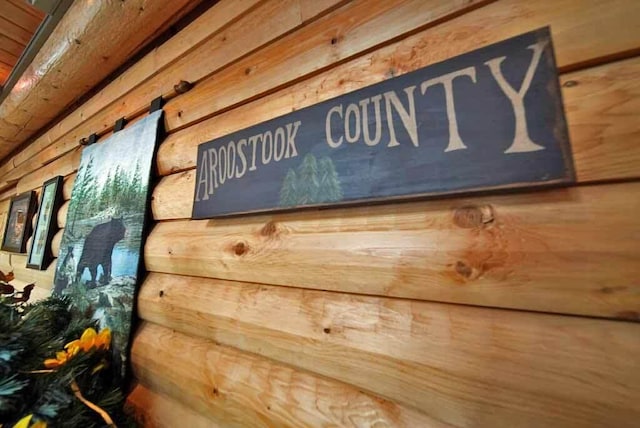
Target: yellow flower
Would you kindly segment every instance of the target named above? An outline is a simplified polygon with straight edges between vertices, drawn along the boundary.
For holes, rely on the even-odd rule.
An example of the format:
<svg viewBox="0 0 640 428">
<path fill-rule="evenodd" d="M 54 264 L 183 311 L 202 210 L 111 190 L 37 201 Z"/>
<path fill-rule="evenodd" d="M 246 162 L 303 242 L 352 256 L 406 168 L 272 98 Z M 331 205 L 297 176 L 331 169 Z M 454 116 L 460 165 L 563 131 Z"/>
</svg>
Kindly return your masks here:
<svg viewBox="0 0 640 428">
<path fill-rule="evenodd" d="M 95 346 L 95 342 L 97 337 L 97 332 L 92 328 L 87 328 L 83 333 L 80 339 L 80 347 L 83 351 L 87 352 L 88 351 Z"/>
<path fill-rule="evenodd" d="M 87 352 L 96 347 L 99 349 L 109 350 L 111 339 L 111 332 L 109 328 L 102 329 L 99 334 L 92 328 L 87 328 L 83 333 L 80 339 L 68 343 L 64 346 L 64 350 L 56 353 L 56 358 L 52 359 L 46 359 L 44 363 L 45 367 L 51 369 L 59 367 L 65 363 L 80 352 L 80 350 Z"/>
<path fill-rule="evenodd" d="M 28 428 L 31 420 L 33 416 L 33 414 L 29 414 L 18 421 L 13 427 L 14 428 Z M 47 423 L 43 421 L 38 421 L 31 425 L 31 428 L 47 428 Z"/>
<path fill-rule="evenodd" d="M 64 347 L 69 355 L 69 357 L 72 357 L 76 355 L 80 350 L 80 340 L 74 340 L 74 341 L 67 343 Z"/>
<path fill-rule="evenodd" d="M 18 421 L 13 427 L 14 428 L 27 428 L 33 416 L 33 414 L 29 414 Z"/>
<path fill-rule="evenodd" d="M 96 346 L 100 349 L 109 349 L 111 340 L 111 332 L 109 328 L 103 328 L 105 329 L 101 330 L 97 337 L 95 342 Z"/>
<path fill-rule="evenodd" d="M 46 359 L 44 362 L 45 367 L 50 369 L 59 367 L 60 366 L 67 362 L 70 357 L 69 354 L 68 355 L 66 351 L 60 351 L 56 352 L 56 358 L 54 359 Z"/>
</svg>

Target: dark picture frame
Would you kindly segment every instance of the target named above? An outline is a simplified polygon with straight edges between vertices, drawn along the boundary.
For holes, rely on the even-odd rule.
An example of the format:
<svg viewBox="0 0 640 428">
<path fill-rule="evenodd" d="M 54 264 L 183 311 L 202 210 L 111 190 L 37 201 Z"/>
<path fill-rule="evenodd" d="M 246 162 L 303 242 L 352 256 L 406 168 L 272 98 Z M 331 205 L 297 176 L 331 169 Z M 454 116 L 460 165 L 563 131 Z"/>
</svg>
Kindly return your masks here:
<svg viewBox="0 0 640 428">
<path fill-rule="evenodd" d="M 38 207 L 37 220 L 33 235 L 33 239 L 27 262 L 27 267 L 32 269 L 45 270 L 54 259 L 51 247 L 51 243 L 55 234 L 59 229 L 57 219 L 57 214 L 59 209 L 63 202 L 63 196 L 62 192 L 64 180 L 62 176 L 56 176 L 43 184 L 40 200 Z"/>
<path fill-rule="evenodd" d="M 10 206 L 5 226 L 1 249 L 4 251 L 19 253 L 25 253 L 27 241 L 30 235 L 32 227 L 32 218 L 36 208 L 36 200 L 34 191 L 29 191 L 13 197 L 10 202 Z"/>
</svg>

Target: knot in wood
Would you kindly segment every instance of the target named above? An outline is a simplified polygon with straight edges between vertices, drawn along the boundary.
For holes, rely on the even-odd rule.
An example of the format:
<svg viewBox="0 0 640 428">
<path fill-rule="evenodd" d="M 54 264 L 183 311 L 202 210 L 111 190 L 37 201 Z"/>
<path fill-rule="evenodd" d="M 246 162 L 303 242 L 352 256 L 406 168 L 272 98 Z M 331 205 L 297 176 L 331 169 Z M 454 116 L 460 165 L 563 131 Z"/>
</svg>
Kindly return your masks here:
<svg viewBox="0 0 640 428">
<path fill-rule="evenodd" d="M 238 242 L 233 246 L 233 250 L 236 255 L 240 256 L 244 254 L 248 251 L 248 246 L 243 242 Z"/>
<path fill-rule="evenodd" d="M 275 234 L 277 230 L 277 226 L 275 222 L 271 221 L 270 221 L 264 225 L 260 232 L 262 236 L 269 237 Z"/>
<path fill-rule="evenodd" d="M 485 205 L 481 206 L 466 206 L 455 209 L 453 221 L 458 227 L 465 228 L 475 228 L 482 227 L 494 221 L 494 216 L 492 207 L 489 205 Z"/>
<path fill-rule="evenodd" d="M 455 269 L 458 274 L 466 278 L 470 278 L 471 277 L 473 273 L 473 269 L 465 263 L 461 261 L 458 261 L 455 266 Z"/>
<path fill-rule="evenodd" d="M 184 80 L 180 80 L 179 84 L 174 85 L 174 89 L 176 93 L 181 94 L 185 93 L 192 89 L 194 85 L 190 82 Z"/>
</svg>

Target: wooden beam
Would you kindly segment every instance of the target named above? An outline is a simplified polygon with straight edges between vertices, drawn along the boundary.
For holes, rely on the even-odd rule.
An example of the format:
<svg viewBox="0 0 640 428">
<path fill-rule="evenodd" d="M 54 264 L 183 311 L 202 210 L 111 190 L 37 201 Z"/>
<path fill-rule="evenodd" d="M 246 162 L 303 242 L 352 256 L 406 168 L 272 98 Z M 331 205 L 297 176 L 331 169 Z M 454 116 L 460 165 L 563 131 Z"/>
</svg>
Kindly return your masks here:
<svg viewBox="0 0 640 428">
<path fill-rule="evenodd" d="M 74 173 L 67 175 L 65 178 L 63 186 L 63 198 L 66 202 L 67 201 L 71 199 L 71 195 L 74 183 L 78 173 Z"/>
<path fill-rule="evenodd" d="M 75 110 L 59 122 L 50 130 L 46 134 L 46 138 L 40 138 L 24 152 L 15 157 L 18 164 L 24 162 L 54 141 L 110 106 L 128 93 L 154 76 L 166 73 L 165 69 L 182 57 L 221 31 L 236 20 L 240 16 L 255 6 L 258 0 L 222 0 L 205 12 L 184 29 L 148 54 L 129 68 L 108 85 L 79 108 Z M 164 90 L 154 87 L 148 98 L 140 100 L 135 109 L 127 111 L 121 110 L 120 117 L 125 117 L 135 114 L 137 110 L 148 108 L 150 101 L 158 96 L 170 92 L 172 88 L 167 85 L 178 83 L 179 79 L 174 82 L 166 81 Z M 102 126 L 95 126 L 96 131 L 105 128 Z M 112 125 L 111 121 L 107 126 Z"/>
<path fill-rule="evenodd" d="M 564 102 L 577 177 L 580 182 L 627 179 L 636 179 L 640 177 L 640 147 L 637 143 L 640 138 L 640 122 L 636 116 L 640 109 L 640 81 L 636 78 L 640 72 L 640 56 L 564 75 L 561 79 Z"/>
<path fill-rule="evenodd" d="M 187 335 L 201 337 L 338 380 L 417 409 L 435 418 L 457 426 L 556 426 L 560 420 L 566 426 L 634 426 L 640 414 L 637 404 L 640 394 L 640 366 L 635 360 L 623 357 L 640 351 L 640 324 L 626 323 L 406 300 L 355 295 L 152 273 L 146 279 L 139 296 L 139 313 L 142 318 Z"/>
<path fill-rule="evenodd" d="M 222 427 L 211 419 L 204 416 L 188 407 L 184 404 L 163 394 L 157 392 L 141 384 L 137 383 L 127 397 L 126 410 L 133 415 L 140 426 L 155 428 L 172 428 L 180 426 L 192 428 L 217 428 Z"/>
<path fill-rule="evenodd" d="M 558 65 L 562 71 L 593 63 L 617 53 L 640 48 L 640 32 L 629 31 L 638 25 L 639 18 L 629 16 L 630 7 L 640 15 L 640 4 L 632 6 L 627 2 L 591 2 L 557 1 L 551 9 L 546 1 L 523 1 L 516 0 L 493 3 L 447 21 L 355 61 L 359 75 L 366 75 L 365 79 L 378 79 L 411 71 L 546 25 L 550 25 Z M 300 32 L 289 36 L 261 51 L 257 57 L 250 57 L 211 77 L 183 96 L 175 99 L 166 106 L 166 120 L 168 129 L 181 128 L 238 104 L 266 94 L 283 85 L 314 73 L 339 61 L 345 60 L 363 50 L 394 39 L 390 36 L 396 30 L 398 35 L 402 34 L 403 22 L 412 20 L 395 9 L 393 13 L 379 18 L 381 28 L 386 30 L 379 32 L 365 25 L 342 28 L 345 24 L 336 13 L 306 27 Z M 592 31 L 593 25 L 609 29 L 611 36 L 605 41 Z M 370 70 L 370 62 L 373 57 L 383 64 L 382 69 Z M 402 61 L 388 60 L 402 53 Z M 332 36 L 338 35 L 336 44 L 331 44 Z M 359 35 L 360 30 L 365 31 L 366 37 Z M 318 37 L 318 34 L 326 34 L 325 38 Z"/>
<path fill-rule="evenodd" d="M 40 188 L 45 181 L 55 176 L 60 175 L 65 176 L 76 172 L 79 166 L 82 152 L 82 147 L 77 147 L 75 150 L 66 154 L 49 164 L 21 178 L 17 186 L 17 192 L 21 193 L 25 191 Z"/>
<path fill-rule="evenodd" d="M 156 58 L 153 51 L 132 72 L 124 75 L 122 80 L 117 80 L 104 90 L 105 96 L 98 94 L 88 104 L 87 115 L 82 107 L 63 120 L 19 154 L 12 158 L 9 168 L 0 168 L 0 177 L 16 166 L 28 162 L 27 171 L 31 171 L 31 165 L 43 165 L 63 153 L 76 147 L 80 138 L 95 132 L 102 132 L 113 126 L 114 121 L 124 116 L 136 115 L 148 108 L 149 102 L 159 95 L 174 94 L 173 86 L 181 80 L 193 82 L 213 72 L 218 67 L 223 67 L 254 50 L 321 15 L 337 3 L 346 0 L 326 0 L 315 2 L 300 0 L 272 0 L 261 3 L 259 8 L 253 8 L 254 2 L 243 1 L 235 3 L 230 0 L 215 6 L 204 21 L 186 28 L 176 42 L 169 42 L 168 48 L 159 51 L 159 62 L 165 69 L 156 68 Z M 201 43 L 189 50 L 191 40 Z M 246 11 L 247 15 L 238 16 Z"/>
<path fill-rule="evenodd" d="M 254 427 L 289 426 L 371 426 L 375 425 L 401 427 L 440 427 L 445 425 L 405 406 L 379 398 L 337 381 L 328 379 L 231 348 L 217 345 L 212 342 L 183 334 L 149 323 L 143 323 L 137 333 L 132 346 L 131 355 L 134 374 L 145 385 L 176 400 L 189 403 L 190 407 L 223 426 Z M 179 348 L 190 352 L 176 352 Z"/>
<path fill-rule="evenodd" d="M 640 273 L 640 224 L 635 213 L 640 209 L 640 199 L 628 197 L 640 191 L 640 182 L 570 188 L 509 195 L 482 196 L 367 207 L 253 216 L 213 220 L 160 222 L 152 230 L 145 247 L 145 263 L 149 271 L 373 295 L 390 296 L 487 306 L 640 320 L 640 285 L 634 280 Z"/>
<path fill-rule="evenodd" d="M 70 201 L 65 201 L 61 206 L 57 214 L 57 223 L 59 228 L 64 228 L 66 225 L 68 211 L 70 203 Z"/>
<path fill-rule="evenodd" d="M 77 2 L 72 5 L 27 69 L 14 89 L 0 106 L 0 157 L 3 157 L 56 116 L 67 106 L 107 76 L 142 47 L 160 29 L 167 29 L 177 16 L 181 16 L 196 5 L 200 0 L 160 0 L 152 2 L 134 0 L 123 3 L 101 2 Z M 19 40 L 26 44 L 28 40 Z M 0 29 L 3 22 L 0 18 Z"/>
<path fill-rule="evenodd" d="M 54 258 L 57 258 L 59 255 L 60 246 L 62 238 L 64 231 L 63 227 L 62 229 L 58 230 L 58 231 L 54 236 L 51 243 L 51 247 L 52 253 Z"/>
<path fill-rule="evenodd" d="M 360 87 L 382 80 L 390 74 L 401 74 L 446 58 L 546 25 L 550 24 L 560 67 L 568 70 L 626 55 L 640 45 L 640 38 L 633 30 L 637 14 L 632 13 L 635 4 L 631 5 L 621 0 L 593 1 L 578 4 L 568 0 L 558 1 L 550 9 L 546 1 L 538 0 L 524 3 L 516 0 L 506 0 L 473 11 L 450 21 L 441 23 L 436 27 L 408 37 L 379 50 L 350 61 L 344 76 L 336 80 L 343 91 Z M 213 100 L 215 104 L 208 103 L 204 117 L 220 113 L 218 106 L 230 106 L 223 96 L 229 88 L 232 103 L 247 102 L 246 96 L 238 102 L 233 91 L 252 87 L 254 80 L 268 72 L 262 64 L 259 70 L 251 68 L 265 61 L 269 62 L 270 51 L 262 49 L 256 54 L 247 57 L 246 64 L 242 61 L 203 81 L 193 92 L 203 97 L 195 102 L 185 94 L 176 98 L 165 107 L 174 120 L 194 109 L 202 109 L 202 99 Z M 90 127 L 59 136 L 46 154 L 35 155 L 30 148 L 25 151 L 23 158 L 16 162 L 15 158 L 0 167 L 0 176 L 7 177 L 31 171 L 75 146 L 77 140 L 91 129 L 101 129 L 101 125 L 109 126 L 124 113 L 119 111 L 110 113 L 105 110 L 104 120 L 95 118 L 84 122 L 83 126 Z M 290 84 L 280 70 L 289 72 L 290 66 L 281 63 L 276 69 L 272 69 L 274 83 L 279 88 Z M 31 147 L 41 150 L 52 143 L 51 135 L 45 135 Z M 283 52 L 301 42 L 292 34 L 286 38 L 290 43 L 278 45 Z M 610 33 L 605 44 L 592 29 L 596 25 Z M 213 99 L 205 85 L 224 87 L 225 92 L 216 91 Z M 258 81 L 255 90 L 265 94 L 263 89 L 266 82 Z M 24 162 L 20 172 L 8 173 Z M 342 49 L 342 42 L 328 49 Z M 328 51 L 328 55 L 337 60 L 334 51 Z M 335 82 L 329 79 L 327 93 Z M 186 126 L 185 119 L 180 119 L 180 126 Z M 246 69 L 254 70 L 246 75 Z M 331 44 L 324 40 L 325 45 Z"/>
</svg>

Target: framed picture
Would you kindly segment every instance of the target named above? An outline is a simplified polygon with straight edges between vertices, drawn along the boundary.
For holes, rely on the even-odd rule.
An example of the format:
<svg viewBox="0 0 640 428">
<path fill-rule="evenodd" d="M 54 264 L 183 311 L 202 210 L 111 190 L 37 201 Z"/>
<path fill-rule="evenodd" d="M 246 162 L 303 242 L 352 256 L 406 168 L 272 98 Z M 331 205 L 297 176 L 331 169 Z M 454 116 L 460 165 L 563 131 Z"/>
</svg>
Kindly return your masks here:
<svg viewBox="0 0 640 428">
<path fill-rule="evenodd" d="M 57 213 L 63 201 L 62 191 L 63 185 L 63 176 L 57 176 L 45 182 L 42 189 L 33 240 L 27 263 L 28 268 L 43 270 L 50 264 L 54 257 L 51 248 L 51 243 L 54 236 L 58 229 L 57 222 Z"/>
<path fill-rule="evenodd" d="M 36 206 L 35 193 L 33 190 L 16 196 L 11 199 L 10 207 L 4 233 L 1 250 L 19 253 L 25 253 L 27 241 L 30 235 L 32 219 Z"/>
</svg>

